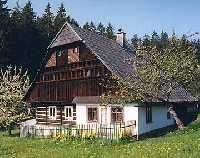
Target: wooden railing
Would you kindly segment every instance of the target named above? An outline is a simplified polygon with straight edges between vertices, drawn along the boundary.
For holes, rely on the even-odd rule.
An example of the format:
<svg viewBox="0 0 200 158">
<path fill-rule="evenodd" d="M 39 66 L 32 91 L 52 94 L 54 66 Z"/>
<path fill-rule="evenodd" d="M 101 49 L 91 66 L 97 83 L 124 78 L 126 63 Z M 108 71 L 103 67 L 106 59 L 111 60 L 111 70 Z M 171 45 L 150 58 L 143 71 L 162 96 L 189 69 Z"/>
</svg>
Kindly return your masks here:
<svg viewBox="0 0 200 158">
<path fill-rule="evenodd" d="M 91 60 L 89 61 L 85 61 L 76 63 L 68 64 L 67 66 L 63 67 L 49 67 L 45 69 L 44 73 L 41 74 L 40 79 L 40 80 L 36 82 L 40 82 L 57 81 L 64 80 L 73 80 L 80 79 L 91 78 L 97 77 L 97 78 L 105 76 L 105 74 L 109 74 L 110 73 L 105 66 L 101 64 L 98 60 Z"/>
<path fill-rule="evenodd" d="M 58 66 L 54 67 L 47 67 L 45 68 L 45 72 L 58 71 L 77 69 L 89 67 L 92 67 L 98 65 L 103 65 L 99 62 L 101 61 L 95 60 L 88 60 L 84 61 L 81 61 L 73 63 L 68 64 L 64 66 L 56 67 Z"/>
</svg>

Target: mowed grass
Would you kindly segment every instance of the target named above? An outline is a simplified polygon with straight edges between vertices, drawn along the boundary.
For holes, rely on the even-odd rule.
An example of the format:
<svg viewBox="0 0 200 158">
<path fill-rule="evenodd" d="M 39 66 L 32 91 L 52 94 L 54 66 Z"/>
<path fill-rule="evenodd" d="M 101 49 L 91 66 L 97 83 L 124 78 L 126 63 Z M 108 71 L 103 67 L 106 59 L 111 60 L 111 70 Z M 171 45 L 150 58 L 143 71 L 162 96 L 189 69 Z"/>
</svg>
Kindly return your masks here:
<svg viewBox="0 0 200 158">
<path fill-rule="evenodd" d="M 185 130 L 181 131 L 177 131 L 170 133 L 165 136 L 157 138 L 146 139 L 141 141 L 119 143 L 103 142 L 98 141 L 94 142 L 90 141 L 79 141 L 81 140 L 73 141 L 57 141 L 53 139 L 38 139 L 24 138 L 20 138 L 16 135 L 10 137 L 4 133 L 0 133 L 0 158 L 9 158 L 13 157 L 20 158 L 105 158 L 156 158 L 175 158 L 173 157 L 180 158 L 200 158 L 200 117 L 198 117 L 198 120 L 189 125 Z"/>
</svg>

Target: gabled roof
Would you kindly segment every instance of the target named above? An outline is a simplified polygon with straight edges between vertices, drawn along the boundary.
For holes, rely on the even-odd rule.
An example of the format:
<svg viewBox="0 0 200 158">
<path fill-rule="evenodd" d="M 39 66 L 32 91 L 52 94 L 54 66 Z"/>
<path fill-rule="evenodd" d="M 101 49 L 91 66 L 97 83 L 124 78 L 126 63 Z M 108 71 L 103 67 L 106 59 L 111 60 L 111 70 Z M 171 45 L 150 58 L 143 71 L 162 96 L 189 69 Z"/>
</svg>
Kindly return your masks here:
<svg viewBox="0 0 200 158">
<path fill-rule="evenodd" d="M 132 70 L 131 66 L 127 63 L 126 64 L 125 60 L 130 58 L 131 57 L 133 53 L 129 50 L 125 49 L 118 44 L 115 40 L 112 40 L 95 32 L 89 31 L 76 26 L 65 23 L 64 25 L 56 37 L 49 46 L 48 49 L 49 49 L 60 46 L 75 42 L 81 41 L 90 49 L 92 53 L 94 53 L 101 62 L 114 74 L 120 77 L 126 78 L 130 73 Z"/>
<path fill-rule="evenodd" d="M 133 70 L 133 66 L 124 61 L 127 59 L 129 59 L 134 56 L 133 50 L 128 47 L 130 49 L 126 49 L 121 46 L 114 40 L 112 40 L 95 32 L 89 31 L 73 25 L 71 25 L 66 22 L 48 47 L 48 50 L 61 46 L 69 44 L 76 42 L 80 42 L 84 43 L 89 50 L 94 54 L 97 56 L 97 57 L 113 74 L 126 80 L 126 79 Z M 182 86 L 178 85 L 174 89 L 172 93 L 170 98 L 170 102 L 196 101 L 196 99 L 185 89 Z M 25 97 L 26 98 L 30 93 L 33 88 L 34 85 L 33 82 L 27 93 Z M 46 59 L 45 59 L 41 67 L 41 68 L 40 72 L 38 72 L 36 77 L 35 79 L 36 81 L 37 77 L 45 65 Z M 45 56 L 48 57 L 48 55 L 51 51 L 47 51 L 50 52 Z M 76 97 L 75 101 L 78 101 Z M 79 98 L 78 98 L 79 101 L 81 99 Z"/>
</svg>

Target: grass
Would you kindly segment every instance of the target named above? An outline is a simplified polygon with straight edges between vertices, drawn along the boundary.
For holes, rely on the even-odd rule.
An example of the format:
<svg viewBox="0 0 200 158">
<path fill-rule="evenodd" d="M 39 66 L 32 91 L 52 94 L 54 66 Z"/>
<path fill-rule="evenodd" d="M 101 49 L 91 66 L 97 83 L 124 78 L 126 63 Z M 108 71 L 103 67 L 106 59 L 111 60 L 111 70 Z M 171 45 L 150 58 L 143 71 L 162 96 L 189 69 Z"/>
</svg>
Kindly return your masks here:
<svg viewBox="0 0 200 158">
<path fill-rule="evenodd" d="M 165 136 L 156 138 L 147 139 L 140 141 L 122 143 L 110 142 L 103 142 L 95 141 L 97 142 L 85 141 L 79 141 L 81 140 L 73 141 L 57 141 L 53 139 L 39 139 L 23 138 L 19 138 L 17 134 L 13 135 L 12 137 L 2 132 L 0 134 L 0 158 L 57 158 L 71 158 L 75 157 L 82 158 L 125 158 L 136 158 L 134 157 L 141 158 L 175 158 L 200 158 L 200 116 L 198 119 L 190 125 L 183 131 L 177 131 L 170 133 Z"/>
</svg>

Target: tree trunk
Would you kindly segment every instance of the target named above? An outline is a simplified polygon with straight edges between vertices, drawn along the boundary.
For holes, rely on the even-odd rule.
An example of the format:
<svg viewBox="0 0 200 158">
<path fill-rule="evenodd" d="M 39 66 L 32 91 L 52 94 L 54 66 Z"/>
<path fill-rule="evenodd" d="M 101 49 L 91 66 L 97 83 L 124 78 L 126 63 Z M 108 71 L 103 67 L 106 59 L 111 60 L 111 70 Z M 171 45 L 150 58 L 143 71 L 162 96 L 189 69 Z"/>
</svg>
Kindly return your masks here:
<svg viewBox="0 0 200 158">
<path fill-rule="evenodd" d="M 170 105 L 169 109 L 168 110 L 168 111 L 174 119 L 177 125 L 178 129 L 182 129 L 180 130 L 184 129 L 184 125 L 180 118 L 178 118 L 176 111 L 174 109 L 173 105 Z"/>
</svg>

